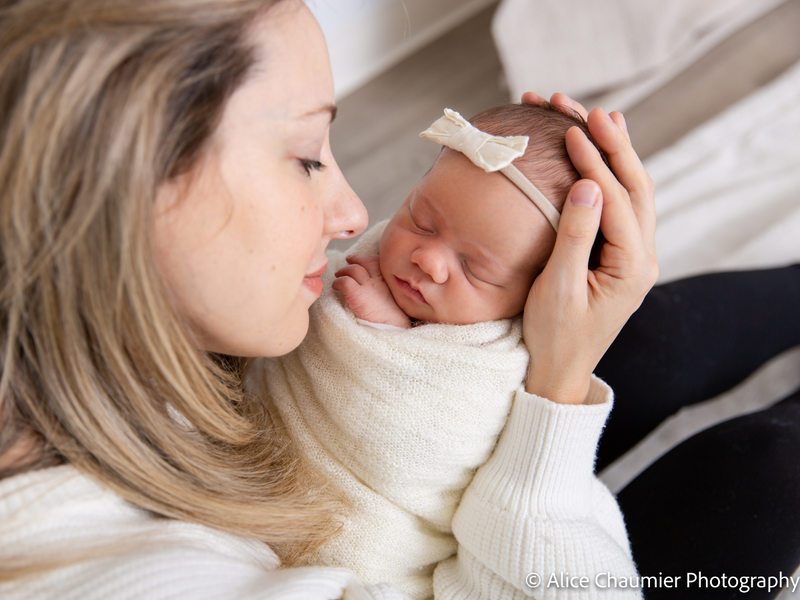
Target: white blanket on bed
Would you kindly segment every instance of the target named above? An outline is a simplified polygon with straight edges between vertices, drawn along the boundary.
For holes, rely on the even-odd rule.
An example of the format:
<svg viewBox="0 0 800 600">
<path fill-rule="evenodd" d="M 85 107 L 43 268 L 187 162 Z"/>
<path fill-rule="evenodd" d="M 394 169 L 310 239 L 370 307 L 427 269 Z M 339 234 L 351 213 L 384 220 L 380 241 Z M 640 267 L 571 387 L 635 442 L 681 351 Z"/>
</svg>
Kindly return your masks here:
<svg viewBox="0 0 800 600">
<path fill-rule="evenodd" d="M 594 95 L 596 104 L 623 111 L 654 91 L 734 32 L 780 4 L 786 0 L 555 0 L 544 2 L 525 0 L 503 0 L 494 17 L 492 31 L 514 102 L 526 91 L 533 90 L 547 96 L 555 92 L 564 92 L 576 98 Z"/>
<path fill-rule="evenodd" d="M 656 202 L 658 215 L 657 244 L 662 282 L 704 272 L 773 266 L 800 262 L 800 61 L 771 83 L 752 93 L 725 111 L 688 134 L 677 143 L 648 159 L 645 164 L 656 184 Z"/>
</svg>

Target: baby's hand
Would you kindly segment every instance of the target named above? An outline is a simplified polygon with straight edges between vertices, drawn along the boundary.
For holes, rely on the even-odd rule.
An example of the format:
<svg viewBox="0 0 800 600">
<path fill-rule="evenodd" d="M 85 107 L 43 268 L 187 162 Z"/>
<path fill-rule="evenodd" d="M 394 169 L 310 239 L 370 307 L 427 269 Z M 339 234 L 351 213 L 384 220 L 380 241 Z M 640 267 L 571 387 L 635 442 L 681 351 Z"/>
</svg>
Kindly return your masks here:
<svg viewBox="0 0 800 600">
<path fill-rule="evenodd" d="M 374 323 L 388 324 L 404 328 L 411 328 L 410 318 L 399 308 L 381 274 L 378 255 L 356 255 L 347 256 L 348 266 L 338 270 L 332 288 L 343 293 L 346 301 L 357 318 Z"/>
</svg>

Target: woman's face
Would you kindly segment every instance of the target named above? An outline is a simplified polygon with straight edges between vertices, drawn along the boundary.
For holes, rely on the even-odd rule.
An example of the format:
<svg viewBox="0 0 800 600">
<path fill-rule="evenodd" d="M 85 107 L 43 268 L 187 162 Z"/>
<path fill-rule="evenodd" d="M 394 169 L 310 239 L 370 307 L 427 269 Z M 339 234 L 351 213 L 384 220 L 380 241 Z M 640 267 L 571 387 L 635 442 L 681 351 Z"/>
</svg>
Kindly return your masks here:
<svg viewBox="0 0 800 600">
<path fill-rule="evenodd" d="M 258 62 L 246 81 L 231 97 L 224 110 L 221 122 L 201 160 L 192 171 L 163 185 L 156 199 L 155 242 L 158 262 L 180 311 L 190 323 L 200 349 L 241 356 L 276 356 L 290 351 L 301 342 L 308 328 L 308 309 L 322 291 L 320 276 L 326 265 L 325 249 L 331 239 L 352 237 L 367 228 L 366 210 L 344 179 L 332 156 L 328 137 L 334 98 L 332 77 L 324 38 L 314 18 L 301 0 L 285 0 L 273 8 L 252 30 Z"/>
</svg>

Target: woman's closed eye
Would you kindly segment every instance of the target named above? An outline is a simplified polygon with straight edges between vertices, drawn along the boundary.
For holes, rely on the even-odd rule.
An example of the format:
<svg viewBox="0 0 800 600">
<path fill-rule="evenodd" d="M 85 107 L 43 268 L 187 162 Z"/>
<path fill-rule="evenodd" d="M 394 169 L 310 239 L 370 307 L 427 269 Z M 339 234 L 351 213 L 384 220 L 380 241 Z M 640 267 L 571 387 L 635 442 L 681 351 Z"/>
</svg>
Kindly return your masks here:
<svg viewBox="0 0 800 600">
<path fill-rule="evenodd" d="M 325 165 L 317 160 L 304 159 L 300 159 L 301 165 L 302 165 L 307 176 L 310 176 L 312 171 L 321 171 L 325 169 Z"/>
</svg>

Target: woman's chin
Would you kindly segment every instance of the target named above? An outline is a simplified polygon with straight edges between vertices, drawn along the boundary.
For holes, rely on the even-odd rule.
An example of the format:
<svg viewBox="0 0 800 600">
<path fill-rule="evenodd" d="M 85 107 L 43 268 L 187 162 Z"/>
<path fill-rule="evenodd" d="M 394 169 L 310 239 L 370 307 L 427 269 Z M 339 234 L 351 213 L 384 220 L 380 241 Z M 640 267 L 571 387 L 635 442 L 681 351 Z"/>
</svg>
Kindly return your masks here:
<svg viewBox="0 0 800 600">
<path fill-rule="evenodd" d="M 287 320 L 279 332 L 276 333 L 268 343 L 264 344 L 261 352 L 256 356 L 274 357 L 281 356 L 290 352 L 297 348 L 303 341 L 308 331 L 309 325 L 308 311 L 306 309 L 302 314 Z"/>
<path fill-rule="evenodd" d="M 308 309 L 294 311 L 292 315 L 286 315 L 282 322 L 271 327 L 259 327 L 258 324 L 243 325 L 241 329 L 237 328 L 236 331 L 250 332 L 254 335 L 234 339 L 218 340 L 207 340 L 199 344 L 199 348 L 205 351 L 235 356 L 252 358 L 261 357 L 277 357 L 288 353 L 300 346 L 308 331 L 309 324 Z M 260 331 L 268 331 L 269 333 L 255 334 Z"/>
</svg>

